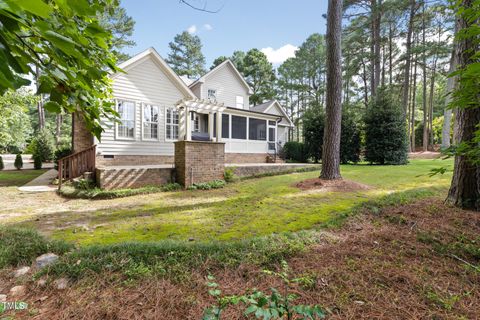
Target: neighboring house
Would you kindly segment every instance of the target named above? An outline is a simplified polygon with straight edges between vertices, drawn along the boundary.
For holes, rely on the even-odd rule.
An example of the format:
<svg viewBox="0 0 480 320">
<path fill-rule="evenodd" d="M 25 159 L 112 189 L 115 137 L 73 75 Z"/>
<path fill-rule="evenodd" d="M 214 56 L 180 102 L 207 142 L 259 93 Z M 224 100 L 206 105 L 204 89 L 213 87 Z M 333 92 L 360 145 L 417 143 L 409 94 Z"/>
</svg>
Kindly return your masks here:
<svg viewBox="0 0 480 320">
<path fill-rule="evenodd" d="M 150 48 L 118 66 L 125 72 L 112 75 L 114 97 L 117 111 L 120 115 L 120 123 L 104 120 L 105 128 L 100 140 L 93 141 L 97 146 L 97 163 L 105 165 L 158 164 L 167 164 L 174 163 L 174 141 L 181 140 L 216 141 L 225 143 L 225 163 L 251 162 L 265 162 L 268 154 L 276 151 L 287 141 L 288 129 L 294 126 L 278 101 L 271 101 L 251 108 L 248 101 L 252 91 L 231 61 L 227 60 L 195 81 L 180 78 L 167 64 L 154 49 Z M 74 143 L 77 133 L 74 127 Z"/>
</svg>

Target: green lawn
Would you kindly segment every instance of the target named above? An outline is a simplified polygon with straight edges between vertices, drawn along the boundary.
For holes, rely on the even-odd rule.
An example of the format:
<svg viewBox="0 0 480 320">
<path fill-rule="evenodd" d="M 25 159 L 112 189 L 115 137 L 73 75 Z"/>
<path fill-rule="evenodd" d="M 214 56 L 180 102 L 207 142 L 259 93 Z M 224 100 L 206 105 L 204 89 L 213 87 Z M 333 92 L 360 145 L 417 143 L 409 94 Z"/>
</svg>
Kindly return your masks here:
<svg viewBox="0 0 480 320">
<path fill-rule="evenodd" d="M 314 190 L 302 191 L 294 187 L 295 183 L 309 178 L 318 177 L 318 172 L 298 173 L 247 180 L 230 184 L 224 189 L 205 191 L 188 191 L 153 194 L 113 200 L 81 200 L 74 209 L 69 208 L 63 211 L 44 215 L 41 220 L 32 218 L 15 224 L 34 227 L 56 238 L 74 242 L 84 245 L 98 243 L 116 243 L 126 241 L 154 241 L 164 239 L 187 240 L 192 238 L 197 241 L 241 239 L 281 232 L 315 228 L 336 220 L 340 216 L 353 210 L 366 201 L 375 200 L 393 196 L 394 201 L 408 201 L 410 197 L 417 197 L 445 193 L 450 181 L 450 174 L 428 177 L 430 169 L 445 166 L 452 168 L 452 161 L 436 160 L 412 160 L 409 165 L 397 166 L 343 165 L 342 172 L 344 178 L 369 185 L 373 189 L 354 192 L 329 192 Z"/>
<path fill-rule="evenodd" d="M 47 170 L 19 170 L 17 171 L 0 171 L 0 187 L 19 186 L 23 185 L 44 173 Z"/>
</svg>

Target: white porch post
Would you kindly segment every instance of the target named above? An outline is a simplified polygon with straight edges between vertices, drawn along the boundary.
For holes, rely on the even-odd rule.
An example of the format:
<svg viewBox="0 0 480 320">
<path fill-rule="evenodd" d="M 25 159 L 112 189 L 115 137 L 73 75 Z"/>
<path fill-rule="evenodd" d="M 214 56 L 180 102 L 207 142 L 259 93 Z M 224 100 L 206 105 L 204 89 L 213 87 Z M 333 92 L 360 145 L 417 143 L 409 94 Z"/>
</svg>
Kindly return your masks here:
<svg viewBox="0 0 480 320">
<path fill-rule="evenodd" d="M 208 112 L 208 131 L 210 138 L 211 139 L 213 140 L 214 127 L 213 125 L 214 119 L 214 115 L 211 111 L 209 114 Z"/>
<path fill-rule="evenodd" d="M 190 109 L 187 105 L 185 108 L 185 127 L 185 140 L 187 141 L 191 141 L 191 120 Z"/>
<path fill-rule="evenodd" d="M 216 140 L 217 142 L 221 142 L 222 132 L 222 112 L 217 111 L 216 116 Z M 213 117 L 212 118 L 213 120 Z"/>
</svg>

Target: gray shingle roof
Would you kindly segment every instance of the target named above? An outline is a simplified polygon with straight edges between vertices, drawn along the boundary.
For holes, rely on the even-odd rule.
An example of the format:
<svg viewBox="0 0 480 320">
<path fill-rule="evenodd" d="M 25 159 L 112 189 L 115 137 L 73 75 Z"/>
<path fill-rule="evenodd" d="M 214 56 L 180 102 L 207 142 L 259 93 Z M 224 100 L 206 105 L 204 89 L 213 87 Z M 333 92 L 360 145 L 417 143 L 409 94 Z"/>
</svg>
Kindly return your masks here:
<svg viewBox="0 0 480 320">
<path fill-rule="evenodd" d="M 255 107 L 250 107 L 251 112 L 252 111 L 261 112 L 265 112 L 265 111 L 274 101 L 273 99 L 262 104 L 254 106 Z"/>
</svg>

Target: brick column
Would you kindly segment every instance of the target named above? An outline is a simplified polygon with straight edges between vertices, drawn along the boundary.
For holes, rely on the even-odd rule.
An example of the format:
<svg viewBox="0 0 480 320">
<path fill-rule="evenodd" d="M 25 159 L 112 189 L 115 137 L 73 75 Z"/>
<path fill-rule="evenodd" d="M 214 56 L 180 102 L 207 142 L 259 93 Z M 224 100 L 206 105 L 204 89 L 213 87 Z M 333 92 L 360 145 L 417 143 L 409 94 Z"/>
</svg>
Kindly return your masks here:
<svg viewBox="0 0 480 320">
<path fill-rule="evenodd" d="M 93 145 L 94 143 L 93 135 L 87 129 L 84 120 L 81 115 L 77 112 L 72 114 L 72 142 L 73 152 L 78 152 L 86 149 Z"/>
<path fill-rule="evenodd" d="M 216 142 L 190 141 L 178 141 L 173 144 L 175 144 L 175 159 L 176 181 L 186 187 L 191 186 L 192 184 L 212 181 L 217 179 L 224 180 L 225 144 Z"/>
</svg>

